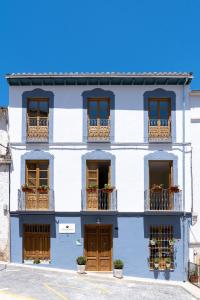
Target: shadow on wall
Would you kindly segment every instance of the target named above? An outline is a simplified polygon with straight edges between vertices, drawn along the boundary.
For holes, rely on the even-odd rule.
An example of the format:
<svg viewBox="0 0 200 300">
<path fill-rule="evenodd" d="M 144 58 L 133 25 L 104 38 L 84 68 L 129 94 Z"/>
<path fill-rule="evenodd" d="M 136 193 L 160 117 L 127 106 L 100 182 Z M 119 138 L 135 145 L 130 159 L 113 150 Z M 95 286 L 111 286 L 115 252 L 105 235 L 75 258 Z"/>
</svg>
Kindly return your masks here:
<svg viewBox="0 0 200 300">
<path fill-rule="evenodd" d="M 112 216 L 92 215 L 84 215 L 86 216 L 81 216 L 81 236 L 84 240 L 84 229 L 85 225 L 112 225 L 113 238 L 118 238 L 118 221 L 117 216 Z"/>
<path fill-rule="evenodd" d="M 20 237 L 23 237 L 24 227 L 25 224 L 50 224 L 51 232 L 51 238 L 56 238 L 56 220 L 54 215 L 36 215 L 32 214 L 34 215 L 25 215 L 19 216 L 19 233 Z"/>
</svg>

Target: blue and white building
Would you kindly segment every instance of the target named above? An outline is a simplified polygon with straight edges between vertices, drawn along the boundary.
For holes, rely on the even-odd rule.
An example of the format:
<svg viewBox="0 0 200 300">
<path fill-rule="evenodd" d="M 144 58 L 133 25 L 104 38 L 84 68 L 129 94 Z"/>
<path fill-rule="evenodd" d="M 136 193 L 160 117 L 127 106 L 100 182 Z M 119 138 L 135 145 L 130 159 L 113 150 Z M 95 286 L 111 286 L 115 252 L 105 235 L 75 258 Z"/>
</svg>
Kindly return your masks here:
<svg viewBox="0 0 200 300">
<path fill-rule="evenodd" d="M 9 86 L 9 131 L 12 151 L 13 167 L 11 174 L 11 197 L 10 202 L 11 230 L 11 261 L 19 263 L 32 263 L 36 259 L 50 267 L 76 269 L 76 257 L 82 255 L 87 256 L 87 271 L 112 271 L 113 259 L 120 258 L 125 262 L 124 274 L 141 277 L 178 280 L 187 280 L 188 249 L 192 202 L 191 191 L 191 141 L 189 85 L 192 79 L 192 73 L 93 73 L 33 74 L 10 74 L 6 76 Z"/>
</svg>

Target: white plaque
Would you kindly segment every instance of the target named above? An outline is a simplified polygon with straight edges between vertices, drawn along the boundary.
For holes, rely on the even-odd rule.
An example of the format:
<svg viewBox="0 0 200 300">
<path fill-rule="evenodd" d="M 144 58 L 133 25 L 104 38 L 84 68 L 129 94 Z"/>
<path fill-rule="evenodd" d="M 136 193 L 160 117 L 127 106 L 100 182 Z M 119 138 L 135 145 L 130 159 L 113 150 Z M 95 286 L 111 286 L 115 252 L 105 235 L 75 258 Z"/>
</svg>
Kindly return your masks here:
<svg viewBox="0 0 200 300">
<path fill-rule="evenodd" d="M 59 233 L 75 233 L 75 224 L 59 224 Z"/>
</svg>

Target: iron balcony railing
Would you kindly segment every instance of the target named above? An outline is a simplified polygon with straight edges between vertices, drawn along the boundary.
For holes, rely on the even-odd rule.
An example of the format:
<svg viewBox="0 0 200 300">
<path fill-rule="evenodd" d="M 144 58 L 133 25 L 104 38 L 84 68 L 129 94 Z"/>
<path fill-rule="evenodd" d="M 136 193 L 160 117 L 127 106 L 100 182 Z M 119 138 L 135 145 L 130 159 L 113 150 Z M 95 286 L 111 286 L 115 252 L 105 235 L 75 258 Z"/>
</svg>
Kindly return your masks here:
<svg viewBox="0 0 200 300">
<path fill-rule="evenodd" d="M 199 287 L 200 287 L 200 265 L 190 262 L 188 264 L 188 280 L 193 284 Z"/>
<path fill-rule="evenodd" d="M 163 189 L 159 191 L 154 191 L 150 190 L 146 190 L 144 194 L 145 203 L 144 208 L 145 211 L 181 211 L 183 210 L 182 197 L 182 192 L 172 192 L 168 189 Z"/>
<path fill-rule="evenodd" d="M 111 190 L 101 189 L 85 189 L 83 190 L 82 191 L 82 210 L 85 211 L 117 211 L 117 190 L 115 189 Z"/>
<path fill-rule="evenodd" d="M 109 141 L 110 139 L 110 119 L 88 119 L 88 141 Z"/>
<path fill-rule="evenodd" d="M 171 123 L 170 119 L 149 119 L 148 125 L 149 129 L 149 140 L 152 141 L 158 141 L 156 140 L 163 141 L 169 141 L 171 138 Z"/>
<path fill-rule="evenodd" d="M 39 141 L 44 142 L 48 141 L 49 129 L 49 121 L 48 117 L 31 117 L 27 116 L 27 140 L 30 141 Z"/>
<path fill-rule="evenodd" d="M 27 191 L 23 192 L 20 188 L 18 191 L 18 210 L 21 211 L 53 211 L 55 210 L 54 203 L 54 191 L 51 189 L 45 192 L 43 192 L 36 190 Z"/>
</svg>

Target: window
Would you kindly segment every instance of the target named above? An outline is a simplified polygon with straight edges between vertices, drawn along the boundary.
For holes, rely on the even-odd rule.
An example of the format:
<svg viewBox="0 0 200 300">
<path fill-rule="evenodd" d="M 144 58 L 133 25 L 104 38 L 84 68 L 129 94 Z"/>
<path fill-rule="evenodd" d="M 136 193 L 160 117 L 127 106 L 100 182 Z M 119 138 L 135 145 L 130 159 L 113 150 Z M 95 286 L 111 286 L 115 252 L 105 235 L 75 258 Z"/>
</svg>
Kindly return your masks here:
<svg viewBox="0 0 200 300">
<path fill-rule="evenodd" d="M 32 99 L 28 99 L 27 106 L 27 139 L 31 141 L 44 141 L 48 139 L 48 129 L 49 109 L 49 102 L 47 98 L 40 98 L 38 99 L 34 98 L 30 98 Z"/>
<path fill-rule="evenodd" d="M 110 102 L 108 98 L 98 98 L 93 99 L 88 99 L 88 140 L 95 141 L 106 141 L 110 139 Z"/>
<path fill-rule="evenodd" d="M 149 99 L 148 105 L 149 123 L 149 138 L 151 138 L 166 139 L 170 137 L 171 133 L 171 103 L 170 99 Z"/>
<path fill-rule="evenodd" d="M 169 225 L 170 226 L 151 226 L 150 229 L 150 239 L 149 243 L 150 255 L 149 259 L 150 269 L 154 269 L 156 260 L 158 261 L 158 266 L 159 270 L 163 270 L 166 269 L 167 264 L 167 260 L 170 264 L 169 268 L 172 269 L 174 268 L 174 247 L 173 230 L 173 226 Z"/>
<path fill-rule="evenodd" d="M 24 196 L 25 196 L 23 201 L 26 202 L 22 205 L 24 206 L 26 210 L 47 210 L 51 209 L 50 205 L 49 180 L 49 162 L 47 161 L 27 161 L 26 166 L 26 184 L 23 188 Z"/>
</svg>

